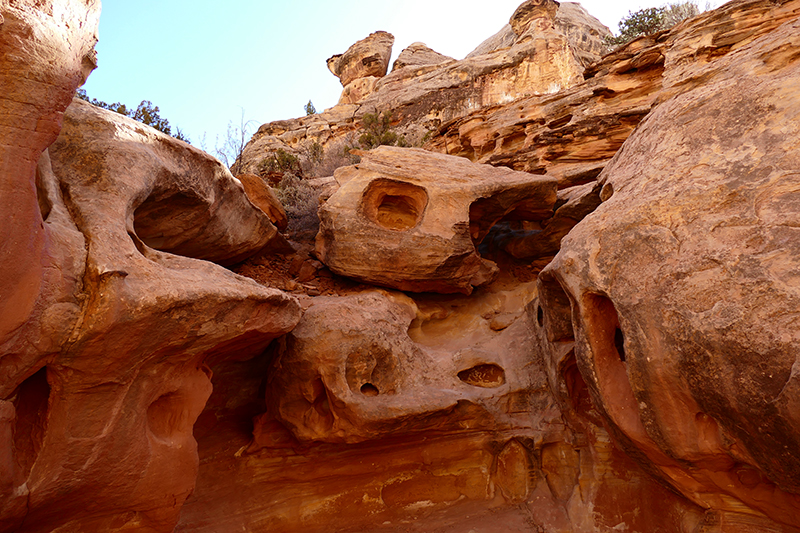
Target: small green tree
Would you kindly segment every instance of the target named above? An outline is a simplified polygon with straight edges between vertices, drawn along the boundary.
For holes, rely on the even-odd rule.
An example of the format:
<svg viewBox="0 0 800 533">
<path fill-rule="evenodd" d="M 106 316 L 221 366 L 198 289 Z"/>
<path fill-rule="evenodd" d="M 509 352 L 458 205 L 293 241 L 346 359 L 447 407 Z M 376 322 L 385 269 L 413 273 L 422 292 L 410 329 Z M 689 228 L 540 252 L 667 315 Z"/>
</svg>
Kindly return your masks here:
<svg viewBox="0 0 800 533">
<path fill-rule="evenodd" d="M 636 12 L 631 12 L 621 20 L 618 25 L 620 32 L 618 36 L 606 38 L 606 43 L 610 46 L 619 46 L 642 36 L 649 35 L 672 27 L 687 18 L 694 16 L 699 13 L 699 8 L 691 1 L 681 3 L 669 4 L 663 7 L 653 7 L 642 9 Z"/>
<path fill-rule="evenodd" d="M 77 97 L 98 107 L 119 113 L 152 127 L 168 135 L 172 135 L 171 128 L 167 119 L 161 117 L 159 107 L 155 106 L 149 101 L 143 100 L 135 110 L 129 110 L 124 104 L 117 102 L 110 104 L 95 98 L 90 99 L 84 89 L 79 88 L 76 92 Z M 178 139 L 189 143 L 188 137 L 184 135 L 182 131 L 178 128 L 178 133 L 172 136 Z"/>
<path fill-rule="evenodd" d="M 396 134 L 391 128 L 391 123 L 392 115 L 391 111 L 385 111 L 380 113 L 366 113 L 362 119 L 362 126 L 365 130 L 358 140 L 359 144 L 366 149 L 371 149 L 381 145 L 386 145 L 407 146 L 405 138 Z"/>
<path fill-rule="evenodd" d="M 317 113 L 317 112 L 311 100 L 309 100 L 307 104 L 303 107 L 305 111 L 307 116 L 312 115 Z"/>
</svg>

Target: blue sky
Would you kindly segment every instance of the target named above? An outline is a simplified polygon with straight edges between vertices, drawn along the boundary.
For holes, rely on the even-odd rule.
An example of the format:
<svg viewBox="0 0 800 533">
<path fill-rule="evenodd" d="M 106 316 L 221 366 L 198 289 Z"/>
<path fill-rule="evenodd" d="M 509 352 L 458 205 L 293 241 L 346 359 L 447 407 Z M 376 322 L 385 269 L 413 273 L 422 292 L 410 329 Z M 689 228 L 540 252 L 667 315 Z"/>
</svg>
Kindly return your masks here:
<svg viewBox="0 0 800 533">
<path fill-rule="evenodd" d="M 208 0 L 105 0 L 100 17 L 99 66 L 84 87 L 91 98 L 134 106 L 145 99 L 160 107 L 161 114 L 198 144 L 205 132 L 207 148 L 213 148 L 216 136 L 223 137 L 230 120 L 238 125 L 242 112 L 255 128 L 262 123 L 304 115 L 303 107 L 310 98 L 319 111 L 335 105 L 342 88 L 339 82 L 326 68 L 326 59 L 376 30 L 387 30 L 396 37 L 392 58 L 412 42 L 420 41 L 439 52 L 460 59 L 503 26 L 523 0 L 406 0 L 402 2 L 355 0 L 288 0 L 229 0 L 225 3 Z M 636 0 L 586 0 L 581 4 L 615 32 L 618 20 L 631 11 L 659 4 Z"/>
</svg>

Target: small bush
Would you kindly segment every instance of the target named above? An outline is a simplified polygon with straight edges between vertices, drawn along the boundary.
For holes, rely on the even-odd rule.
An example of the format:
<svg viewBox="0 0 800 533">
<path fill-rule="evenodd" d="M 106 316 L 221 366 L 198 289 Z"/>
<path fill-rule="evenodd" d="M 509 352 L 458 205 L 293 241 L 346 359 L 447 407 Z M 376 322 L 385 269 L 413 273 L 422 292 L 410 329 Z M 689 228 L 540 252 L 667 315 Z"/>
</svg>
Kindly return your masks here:
<svg viewBox="0 0 800 533">
<path fill-rule="evenodd" d="M 295 175 L 287 172 L 274 190 L 286 213 L 288 221 L 287 232 L 290 236 L 312 238 L 317 233 L 319 226 L 319 220 L 317 212 L 319 204 L 319 191 Z"/>
<path fill-rule="evenodd" d="M 362 126 L 365 130 L 358 140 L 360 145 L 366 149 L 371 149 L 381 145 L 400 146 L 408 146 L 405 138 L 401 135 L 397 135 L 391 128 L 391 121 L 392 115 L 390 111 L 385 111 L 381 113 L 368 113 L 363 116 L 362 121 Z"/>
<path fill-rule="evenodd" d="M 307 104 L 303 107 L 305 111 L 307 116 L 313 115 L 317 113 L 316 109 L 311 100 L 309 100 Z"/>
<path fill-rule="evenodd" d="M 262 177 L 271 174 L 296 173 L 301 173 L 301 168 L 300 161 L 298 157 L 282 149 L 278 149 L 271 155 L 261 161 L 258 165 L 258 170 Z"/>
</svg>

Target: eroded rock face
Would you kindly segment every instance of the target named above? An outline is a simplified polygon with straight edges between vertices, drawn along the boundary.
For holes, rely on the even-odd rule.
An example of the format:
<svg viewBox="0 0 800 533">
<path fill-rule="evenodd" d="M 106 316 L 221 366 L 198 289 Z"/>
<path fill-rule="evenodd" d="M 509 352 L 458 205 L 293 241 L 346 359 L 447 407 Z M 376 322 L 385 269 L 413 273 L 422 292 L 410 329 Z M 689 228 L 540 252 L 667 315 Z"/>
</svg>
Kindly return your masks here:
<svg viewBox="0 0 800 533">
<path fill-rule="evenodd" d="M 445 430 L 456 431 L 465 424 L 485 424 L 497 429 L 516 425 L 498 398 L 522 394 L 536 377 L 520 371 L 523 358 L 509 357 L 510 353 L 522 353 L 516 344 L 524 344 L 524 318 L 514 327 L 508 327 L 521 316 L 515 315 L 495 334 L 489 320 L 477 320 L 485 327 L 484 343 L 453 350 L 432 341 L 420 325 L 428 319 L 413 300 L 399 293 L 368 292 L 359 295 L 337 298 L 318 298 L 306 312 L 302 321 L 285 340 L 269 373 L 267 405 L 274 409 L 274 415 L 300 441 L 344 442 L 353 443 L 384 438 L 394 434 L 411 434 Z M 454 345 L 466 344 L 463 339 Z"/>
<path fill-rule="evenodd" d="M 798 375 L 800 296 L 797 265 L 800 258 L 800 199 L 798 107 L 800 100 L 800 23 L 796 18 L 730 52 L 726 57 L 694 74 L 705 82 L 658 105 L 600 176 L 606 201 L 565 237 L 559 255 L 541 274 L 542 326 L 547 333 L 554 386 L 578 403 L 576 383 L 585 380 L 590 397 L 622 448 L 689 499 L 720 514 L 723 531 L 776 530 L 792 530 L 800 513 L 800 464 L 795 450 L 800 446 L 800 379 Z M 574 361 L 583 380 L 568 372 L 569 344 L 574 336 Z"/>
<path fill-rule="evenodd" d="M 549 95 L 581 83 L 583 70 L 590 61 L 599 59 L 598 51 L 602 45 L 602 36 L 611 34 L 604 26 L 579 7 L 570 6 L 563 12 L 555 11 L 557 4 L 548 0 L 535 10 L 526 11 L 526 16 L 518 16 L 523 33 L 517 36 L 508 25 L 509 38 L 501 45 L 487 46 L 458 61 L 439 54 L 417 42 L 403 51 L 389 74 L 368 74 L 348 80 L 338 105 L 317 115 L 262 125 L 245 148 L 242 159 L 246 172 L 255 172 L 260 162 L 277 148 L 302 151 L 315 142 L 324 146 L 326 151 L 341 151 L 345 142 L 356 146 L 358 125 L 364 114 L 391 110 L 395 126 L 411 142 L 421 143 L 444 124 L 481 109 L 534 95 Z"/>
<path fill-rule="evenodd" d="M 56 140 L 65 108 L 91 68 L 99 5 L 93 2 L 4 3 L 0 36 L 3 48 L 0 73 L 6 117 L 16 117 L 1 129 L 2 200 L 4 213 L 0 262 L 0 458 L 0 529 L 4 531 L 104 531 L 124 529 L 172 531 L 183 502 L 193 489 L 198 462 L 192 427 L 211 391 L 209 364 L 231 357 L 250 358 L 299 321 L 300 307 L 293 298 L 235 275 L 217 265 L 152 249 L 143 240 L 178 252 L 225 262 L 263 247 L 265 237 L 253 228 L 269 234 L 271 223 L 246 198 L 240 185 L 211 157 L 140 124 L 78 101 L 66 115 L 64 134 Z M 157 204 L 165 198 L 180 199 L 167 210 Z M 166 235 L 177 226 L 184 230 L 184 236 Z"/>
<path fill-rule="evenodd" d="M 388 69 L 391 52 L 395 37 L 386 31 L 378 31 L 352 45 L 345 53 L 332 56 L 327 61 L 328 69 L 339 78 L 341 83 L 345 87 L 358 78 L 373 77 L 379 78 L 385 76 Z"/>
<path fill-rule="evenodd" d="M 466 160 L 415 149 L 382 146 L 363 155 L 361 164 L 338 170 L 335 176 L 341 187 L 320 209 L 320 230 L 317 237 L 317 252 L 321 260 L 334 272 L 370 283 L 415 292 L 470 293 L 474 287 L 490 282 L 498 271 L 495 264 L 480 257 L 476 247 L 500 219 L 539 220 L 550 217 L 556 198 L 556 180 L 545 176 L 537 176 L 473 164 Z"/>
</svg>

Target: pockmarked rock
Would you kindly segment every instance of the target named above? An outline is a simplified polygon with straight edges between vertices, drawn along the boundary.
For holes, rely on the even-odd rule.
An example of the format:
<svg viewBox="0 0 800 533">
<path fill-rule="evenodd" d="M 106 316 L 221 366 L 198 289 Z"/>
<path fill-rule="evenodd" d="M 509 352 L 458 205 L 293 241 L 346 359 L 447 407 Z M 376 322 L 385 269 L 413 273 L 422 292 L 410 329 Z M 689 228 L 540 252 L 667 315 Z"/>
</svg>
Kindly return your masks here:
<svg viewBox="0 0 800 533">
<path fill-rule="evenodd" d="M 591 400 L 620 447 L 672 488 L 717 516 L 725 531 L 790 531 L 800 515 L 800 372 L 800 282 L 800 39 L 800 21 L 796 16 L 770 32 L 746 42 L 684 81 L 684 92 L 670 96 L 647 117 L 600 176 L 606 200 L 563 239 L 561 251 L 540 276 L 541 324 L 549 340 L 552 381 L 578 406 L 581 402 L 576 393 L 584 381 Z M 574 362 L 570 366 L 566 347 L 574 342 Z"/>
<path fill-rule="evenodd" d="M 538 176 L 472 163 L 464 159 L 428 152 L 418 149 L 381 146 L 363 154 L 361 163 L 337 170 L 335 177 L 340 187 L 320 209 L 320 228 L 317 238 L 317 255 L 333 272 L 373 284 L 414 292 L 469 293 L 476 287 L 492 281 L 498 268 L 492 261 L 482 258 L 476 248 L 496 223 L 502 220 L 542 220 L 550 217 L 556 200 L 556 180 L 546 176 Z"/>
</svg>

